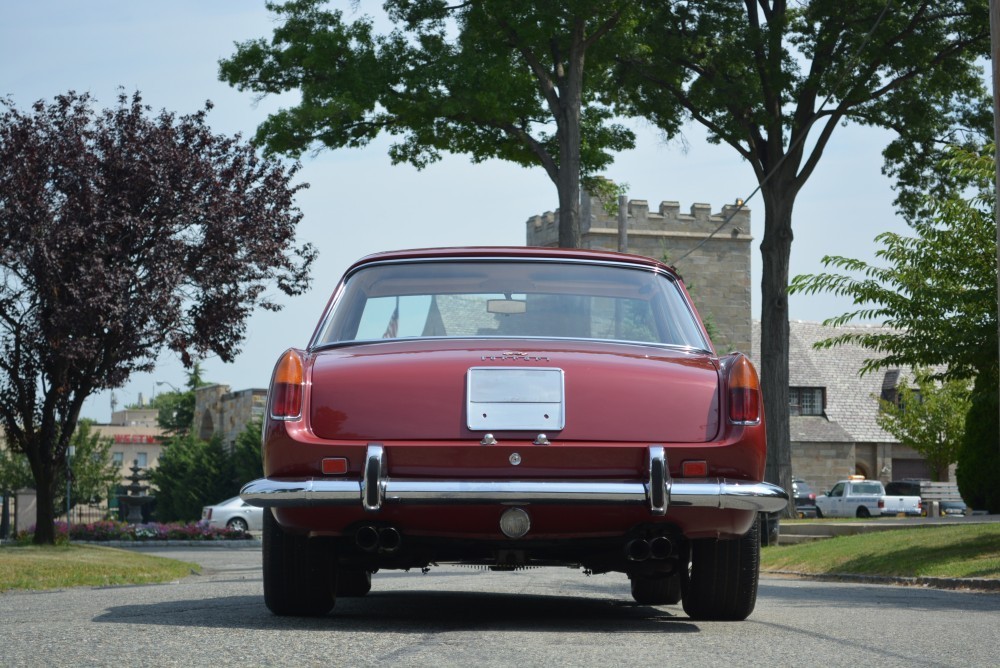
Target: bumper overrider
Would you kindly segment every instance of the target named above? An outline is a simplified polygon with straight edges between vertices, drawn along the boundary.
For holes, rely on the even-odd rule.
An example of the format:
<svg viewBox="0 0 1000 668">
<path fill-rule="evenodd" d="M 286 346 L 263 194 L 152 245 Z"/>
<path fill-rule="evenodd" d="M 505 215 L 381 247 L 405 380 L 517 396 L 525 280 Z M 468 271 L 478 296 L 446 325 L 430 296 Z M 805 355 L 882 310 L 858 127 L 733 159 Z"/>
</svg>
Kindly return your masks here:
<svg viewBox="0 0 1000 668">
<path fill-rule="evenodd" d="M 770 483 L 723 479 L 670 479 L 664 446 L 649 446 L 649 479 L 644 481 L 618 482 L 598 480 L 545 481 L 433 480 L 388 478 L 384 447 L 371 443 L 367 449 L 363 480 L 335 480 L 324 478 L 281 479 L 263 478 L 250 482 L 241 489 L 240 496 L 248 504 L 260 507 L 291 507 L 361 505 L 368 511 L 377 511 L 386 505 L 409 504 L 434 505 L 457 504 L 523 504 L 610 505 L 647 505 L 652 515 L 665 515 L 669 507 L 691 507 L 778 512 L 785 508 L 789 497 L 783 489 Z"/>
</svg>

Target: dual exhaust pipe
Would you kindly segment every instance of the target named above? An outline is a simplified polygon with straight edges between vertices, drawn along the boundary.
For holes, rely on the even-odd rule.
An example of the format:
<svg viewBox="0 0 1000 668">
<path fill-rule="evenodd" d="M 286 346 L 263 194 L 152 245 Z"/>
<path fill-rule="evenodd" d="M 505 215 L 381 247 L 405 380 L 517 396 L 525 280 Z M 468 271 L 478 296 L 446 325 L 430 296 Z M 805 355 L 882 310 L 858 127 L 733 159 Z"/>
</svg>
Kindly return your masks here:
<svg viewBox="0 0 1000 668">
<path fill-rule="evenodd" d="M 402 543 L 402 537 L 399 531 L 392 527 L 377 527 L 370 524 L 359 528 L 354 536 L 357 547 L 366 552 L 393 553 L 399 550 Z"/>
<path fill-rule="evenodd" d="M 658 536 L 649 540 L 643 539 L 635 539 L 628 542 L 625 546 L 625 553 L 628 560 L 636 562 L 645 561 L 649 559 L 661 560 L 669 558 L 673 550 L 673 545 L 669 538 L 662 536 Z"/>
</svg>

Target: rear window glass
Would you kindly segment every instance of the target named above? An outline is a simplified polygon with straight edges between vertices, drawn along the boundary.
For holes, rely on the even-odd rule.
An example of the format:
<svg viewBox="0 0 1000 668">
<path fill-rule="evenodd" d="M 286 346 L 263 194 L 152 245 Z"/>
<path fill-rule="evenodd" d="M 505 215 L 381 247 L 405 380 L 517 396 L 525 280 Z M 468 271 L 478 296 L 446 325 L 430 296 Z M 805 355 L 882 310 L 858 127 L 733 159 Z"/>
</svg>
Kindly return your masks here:
<svg viewBox="0 0 1000 668">
<path fill-rule="evenodd" d="M 625 341 L 709 349 L 696 319 L 679 286 L 671 277 L 646 269 L 585 263 L 502 261 L 443 261 L 433 262 L 389 263 L 364 267 L 350 276 L 313 345 L 398 338 L 468 337 L 541 338 L 563 338 Z"/>
<path fill-rule="evenodd" d="M 856 494 L 873 495 L 878 495 L 883 493 L 883 489 L 880 483 L 855 483 L 853 487 Z"/>
</svg>

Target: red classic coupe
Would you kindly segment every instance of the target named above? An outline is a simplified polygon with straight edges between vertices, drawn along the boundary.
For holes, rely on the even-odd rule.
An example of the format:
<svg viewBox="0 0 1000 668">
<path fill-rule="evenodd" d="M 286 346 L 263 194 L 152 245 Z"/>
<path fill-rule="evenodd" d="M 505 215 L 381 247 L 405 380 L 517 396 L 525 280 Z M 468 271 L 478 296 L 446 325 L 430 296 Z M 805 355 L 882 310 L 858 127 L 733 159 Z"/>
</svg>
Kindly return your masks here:
<svg viewBox="0 0 1000 668">
<path fill-rule="evenodd" d="M 741 620 L 751 613 L 756 602 L 762 513 L 776 513 L 788 503 L 785 490 L 764 482 L 765 434 L 758 375 L 744 354 L 717 355 L 678 274 L 650 258 L 590 250 L 525 248 L 456 248 L 390 252 L 369 256 L 352 265 L 338 286 L 307 347 L 285 351 L 272 374 L 263 438 L 264 477 L 244 486 L 242 499 L 264 508 L 263 569 L 265 604 L 277 615 L 322 615 L 331 610 L 337 597 L 365 595 L 371 588 L 371 574 L 381 569 L 426 569 L 441 564 L 467 564 L 502 571 L 541 566 L 571 566 L 588 573 L 625 573 L 637 603 L 678 604 L 694 619 Z"/>
</svg>

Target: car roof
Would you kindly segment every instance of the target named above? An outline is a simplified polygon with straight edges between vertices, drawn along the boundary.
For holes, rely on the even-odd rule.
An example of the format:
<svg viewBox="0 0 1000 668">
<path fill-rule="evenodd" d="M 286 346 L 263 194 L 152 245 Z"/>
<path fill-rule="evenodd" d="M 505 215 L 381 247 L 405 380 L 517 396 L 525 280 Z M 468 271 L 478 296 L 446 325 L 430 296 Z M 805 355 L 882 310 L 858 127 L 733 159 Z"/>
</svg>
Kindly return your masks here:
<svg viewBox="0 0 1000 668">
<path fill-rule="evenodd" d="M 349 269 L 348 273 L 360 266 L 377 262 L 422 260 L 429 259 L 470 259 L 493 258 L 518 259 L 544 259 L 626 263 L 641 267 L 655 268 L 680 278 L 675 269 L 650 257 L 600 250 L 568 248 L 494 246 L 469 246 L 411 249 L 387 251 L 369 255 L 355 262 Z"/>
</svg>

